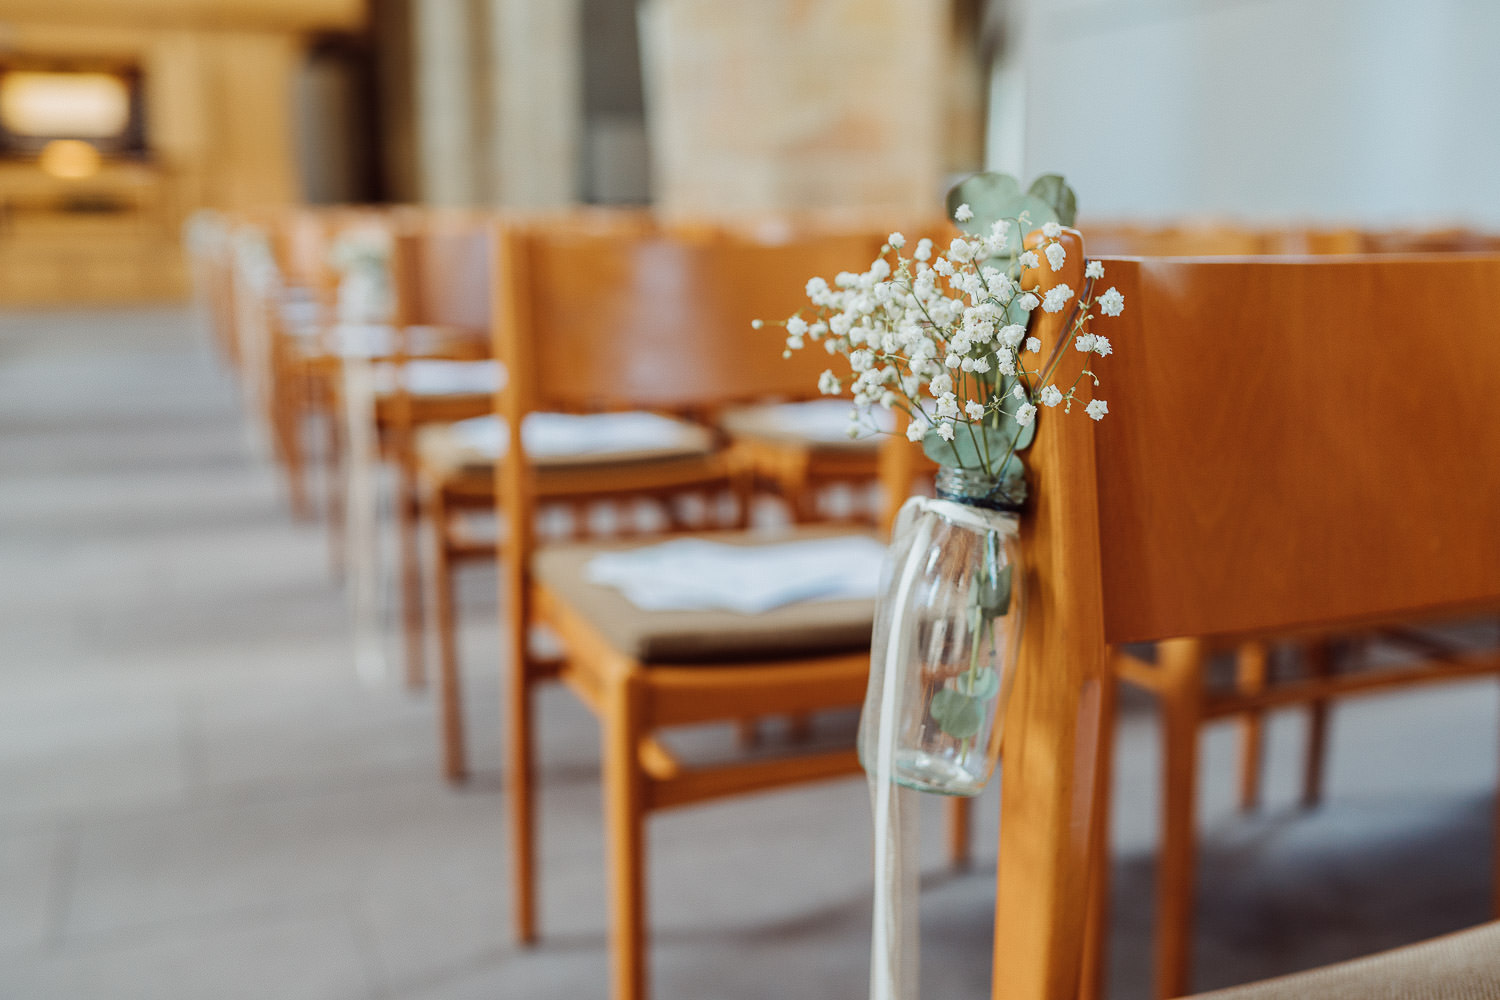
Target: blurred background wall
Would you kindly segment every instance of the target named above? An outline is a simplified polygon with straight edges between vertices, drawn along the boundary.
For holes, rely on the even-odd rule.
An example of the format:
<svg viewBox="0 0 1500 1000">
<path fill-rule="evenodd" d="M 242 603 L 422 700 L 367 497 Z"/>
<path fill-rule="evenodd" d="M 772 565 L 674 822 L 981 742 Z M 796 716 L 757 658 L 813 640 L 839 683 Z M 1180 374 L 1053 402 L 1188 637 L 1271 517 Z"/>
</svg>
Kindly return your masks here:
<svg viewBox="0 0 1500 1000">
<path fill-rule="evenodd" d="M 1459 223 L 1492 226 L 1500 222 L 1500 119 L 1487 108 L 1495 92 L 1495 52 L 1500 40 L 1500 4 L 1485 0 L 1017 0 L 1006 7 L 1004 55 L 995 75 L 989 156 L 997 164 L 1028 173 L 1051 169 L 1065 173 L 1084 198 L 1083 212 L 1095 218 L 1169 219 L 1198 215 L 1229 216 L 1252 221 L 1324 221 L 1365 225 Z"/>
<path fill-rule="evenodd" d="M 174 298 L 184 294 L 178 241 L 181 223 L 196 208 L 252 209 L 303 200 L 319 203 L 394 201 L 517 207 L 648 203 L 669 214 L 737 216 L 813 208 L 928 213 L 952 178 L 988 166 L 1025 175 L 1060 170 L 1082 191 L 1084 218 L 1162 222 L 1207 216 L 1250 223 L 1309 222 L 1356 225 L 1500 225 L 1494 162 L 1500 155 L 1500 123 L 1486 112 L 1500 10 L 1491 0 L 939 0 L 87 0 L 6 0 L 0 8 L 0 302 Z M 5 126 L 5 81 L 36 72 L 113 74 L 129 91 L 134 112 L 121 136 L 85 136 L 48 161 L 43 147 L 69 133 L 21 135 Z"/>
</svg>

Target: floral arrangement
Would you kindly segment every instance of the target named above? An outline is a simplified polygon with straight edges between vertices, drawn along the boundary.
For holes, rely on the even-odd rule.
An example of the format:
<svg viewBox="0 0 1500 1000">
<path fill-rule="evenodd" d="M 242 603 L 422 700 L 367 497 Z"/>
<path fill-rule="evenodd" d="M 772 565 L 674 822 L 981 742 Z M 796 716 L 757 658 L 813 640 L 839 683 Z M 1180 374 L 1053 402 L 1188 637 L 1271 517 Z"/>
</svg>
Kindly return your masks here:
<svg viewBox="0 0 1500 1000">
<path fill-rule="evenodd" d="M 938 464 L 980 472 L 994 480 L 996 505 L 1018 508 L 1026 497 L 1021 452 L 1031 443 L 1041 408 L 1071 410 L 1076 403 L 1095 421 L 1108 414 L 1108 402 L 1093 393 L 1100 384 L 1092 365 L 1113 351 L 1109 339 L 1087 332 L 1094 309 L 1110 317 L 1123 312 L 1123 295 L 1113 287 L 1093 295 L 1105 272 L 1100 261 L 1087 261 L 1083 289 L 1058 284 L 1039 296 L 1030 290 L 1041 268 L 1062 269 L 1067 252 L 1059 237 L 1075 215 L 1076 197 L 1059 175 L 1042 176 L 1023 194 L 1015 178 L 990 172 L 969 178 L 948 193 L 949 214 L 964 233 L 940 253 L 930 238 L 911 245 L 901 232 L 893 233 L 867 271 L 812 278 L 805 289 L 816 313 L 809 319 L 800 312 L 776 324 L 785 328 L 785 356 L 814 344 L 848 360 L 848 374 L 824 370 L 818 388 L 826 395 L 852 394 L 851 437 L 870 425 L 869 409 L 877 405 L 906 413 L 908 434 Z M 1036 308 L 1050 314 L 1069 310 L 1063 334 L 1043 358 L 1039 339 L 1028 335 L 1028 320 Z M 1040 228 L 1043 242 L 1036 249 L 1024 249 L 1026 234 Z M 1064 359 L 1080 356 L 1078 371 L 1064 371 Z"/>
</svg>

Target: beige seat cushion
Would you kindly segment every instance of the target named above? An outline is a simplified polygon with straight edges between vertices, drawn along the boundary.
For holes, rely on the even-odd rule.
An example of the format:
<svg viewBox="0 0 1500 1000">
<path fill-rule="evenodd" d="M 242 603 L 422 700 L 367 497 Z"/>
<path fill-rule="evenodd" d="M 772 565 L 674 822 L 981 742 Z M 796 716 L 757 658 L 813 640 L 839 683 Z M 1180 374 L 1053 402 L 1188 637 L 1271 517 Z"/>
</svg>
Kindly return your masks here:
<svg viewBox="0 0 1500 1000">
<path fill-rule="evenodd" d="M 1195 1000 L 1500 1000 L 1500 921 L 1364 958 L 1265 981 L 1199 995 Z"/>
<path fill-rule="evenodd" d="M 527 417 L 523 430 L 529 459 L 540 469 L 701 457 L 715 450 L 712 431 L 691 422 L 645 412 L 586 414 L 533 413 Z M 488 473 L 509 444 L 501 419 L 492 415 L 450 424 L 424 427 L 417 434 L 417 453 L 423 468 L 442 473 Z"/>
<path fill-rule="evenodd" d="M 722 663 L 863 650 L 868 647 L 873 624 L 874 599 L 810 601 L 783 606 L 754 616 L 724 611 L 645 611 L 632 604 L 617 588 L 587 581 L 586 567 L 595 554 L 659 543 L 660 539 L 552 546 L 538 552 L 532 565 L 537 580 L 597 629 L 615 648 L 645 663 Z M 771 534 L 760 532 L 720 532 L 697 536 L 725 543 L 747 545 L 854 533 L 825 527 L 802 527 Z"/>
<path fill-rule="evenodd" d="M 875 452 L 879 448 L 882 436 L 876 431 L 892 429 L 893 424 L 890 412 L 873 407 L 865 420 L 865 426 L 860 436 L 851 439 L 848 434 L 852 404 L 843 398 L 790 403 L 761 404 L 729 408 L 720 415 L 720 425 L 732 438 L 798 445 L 813 448 Z"/>
</svg>

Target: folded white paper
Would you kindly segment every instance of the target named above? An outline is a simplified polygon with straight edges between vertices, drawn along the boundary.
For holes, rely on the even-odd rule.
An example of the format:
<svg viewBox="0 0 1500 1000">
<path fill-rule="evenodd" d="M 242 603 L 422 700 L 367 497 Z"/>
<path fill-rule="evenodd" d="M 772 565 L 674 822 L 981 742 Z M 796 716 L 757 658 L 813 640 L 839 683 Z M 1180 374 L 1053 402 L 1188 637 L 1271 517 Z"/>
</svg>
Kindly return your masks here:
<svg viewBox="0 0 1500 1000">
<path fill-rule="evenodd" d="M 620 552 L 603 553 L 590 560 L 585 569 L 587 580 L 619 589 L 635 606 L 648 611 L 726 610 L 751 616 L 799 602 L 875 597 L 886 547 L 867 536 L 839 536 L 830 538 L 747 545 L 732 545 L 695 538 L 685 538 Z"/>
<path fill-rule="evenodd" d="M 703 430 L 685 422 L 649 412 L 629 411 L 624 412 L 592 414 L 531 413 L 524 420 L 522 434 L 528 455 L 538 459 L 572 456 L 620 454 L 678 447 L 691 448 L 707 444 L 707 435 Z M 508 446 L 508 437 L 500 418 L 488 416 L 457 422 L 452 431 L 463 444 L 488 457 L 502 457 Z"/>
<path fill-rule="evenodd" d="M 847 442 L 852 405 L 846 400 L 826 399 L 764 406 L 764 419 L 768 427 L 782 433 L 820 442 Z M 860 432 L 856 439 L 871 438 L 881 431 L 890 432 L 895 428 L 892 412 L 883 408 L 872 407 L 860 417 Z"/>
<path fill-rule="evenodd" d="M 416 396 L 462 395 L 492 393 L 500 389 L 503 367 L 495 360 L 466 360 L 416 359 L 405 362 L 403 378 L 407 391 Z M 387 364 L 376 369 L 376 389 L 384 394 L 394 391 L 396 383 L 395 367 Z"/>
</svg>

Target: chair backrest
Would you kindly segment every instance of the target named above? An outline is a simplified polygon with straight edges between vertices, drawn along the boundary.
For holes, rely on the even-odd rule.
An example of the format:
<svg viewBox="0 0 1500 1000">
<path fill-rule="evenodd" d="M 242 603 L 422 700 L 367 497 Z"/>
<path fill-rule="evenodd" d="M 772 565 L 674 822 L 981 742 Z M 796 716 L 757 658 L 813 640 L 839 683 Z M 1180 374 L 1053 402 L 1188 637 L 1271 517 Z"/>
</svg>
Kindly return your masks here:
<svg viewBox="0 0 1500 1000">
<path fill-rule="evenodd" d="M 394 256 L 400 316 L 403 325 L 425 325 L 488 332 L 492 317 L 491 275 L 489 218 L 476 213 L 440 213 L 414 212 L 405 218 L 396 238 Z"/>
<path fill-rule="evenodd" d="M 815 351 L 794 352 L 792 359 L 782 359 L 780 328 L 751 329 L 752 319 L 781 320 L 807 304 L 804 287 L 813 274 L 832 279 L 840 270 L 864 271 L 877 254 L 884 237 L 867 232 L 822 233 L 775 241 L 708 229 L 691 233 L 582 231 L 541 225 L 502 226 L 497 237 L 497 338 L 506 344 L 497 353 L 515 358 L 513 383 L 525 390 L 527 409 L 579 410 L 640 407 L 699 411 L 738 401 L 811 395 L 829 359 Z"/>
<path fill-rule="evenodd" d="M 1105 260 L 1106 278 L 1125 295 L 1125 313 L 1093 323 L 1117 348 L 1100 368 L 1111 410 L 1101 423 L 1048 415 L 1030 452 L 1035 505 L 1023 531 L 1036 570 L 1021 672 L 1007 721 L 996 930 L 995 997 L 1053 1000 L 1076 997 L 1081 968 L 1090 812 L 1108 644 L 1125 641 L 1337 628 L 1500 604 L 1500 429 L 1489 403 L 1500 395 L 1500 318 L 1490 300 L 1500 281 L 1500 256 L 1398 256 L 1219 260 Z M 1043 324 L 1043 342 L 1057 335 L 1056 325 Z M 1083 248 L 1069 247 L 1070 267 Z"/>
</svg>

